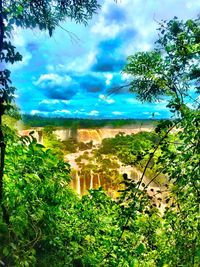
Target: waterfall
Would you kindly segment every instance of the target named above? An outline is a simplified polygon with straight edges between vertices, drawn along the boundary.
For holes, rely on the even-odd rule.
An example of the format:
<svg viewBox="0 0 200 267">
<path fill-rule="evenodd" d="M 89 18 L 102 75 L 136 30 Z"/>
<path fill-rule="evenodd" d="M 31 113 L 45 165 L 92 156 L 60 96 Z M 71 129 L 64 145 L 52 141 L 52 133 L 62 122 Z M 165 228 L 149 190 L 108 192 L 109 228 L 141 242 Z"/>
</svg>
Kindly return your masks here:
<svg viewBox="0 0 200 267">
<path fill-rule="evenodd" d="M 100 174 L 99 173 L 97 174 L 98 180 L 98 186 L 101 187 L 101 185 Z"/>
<path fill-rule="evenodd" d="M 86 179 L 86 175 L 84 175 L 84 179 L 83 183 L 84 181 L 83 189 L 83 193 L 86 194 L 87 192 Z"/>
<path fill-rule="evenodd" d="M 106 138 L 112 138 L 114 137 L 121 132 L 122 134 L 122 132 L 129 135 L 131 134 L 135 134 L 141 131 L 152 131 L 153 127 L 145 127 L 141 128 L 141 127 L 139 128 L 114 128 L 116 129 L 111 128 L 107 128 L 91 129 L 78 129 L 77 132 L 77 138 L 79 142 L 86 142 L 93 141 L 94 144 L 100 144 L 103 139 Z"/>
<path fill-rule="evenodd" d="M 59 130 L 55 130 L 54 129 L 53 134 L 57 135 L 55 136 L 62 141 L 65 141 L 71 137 L 71 129 L 57 129 Z"/>
<path fill-rule="evenodd" d="M 43 144 L 43 134 L 42 130 L 39 130 L 37 131 L 38 135 L 38 142 L 41 144 Z"/>
<path fill-rule="evenodd" d="M 35 132 L 31 135 L 35 138 L 36 138 L 36 139 L 38 143 L 43 144 L 43 135 L 42 128 L 38 127 L 39 128 L 34 128 L 26 130 L 20 130 L 19 133 L 21 136 L 29 136 L 30 132 Z"/>
<path fill-rule="evenodd" d="M 93 141 L 94 145 L 95 144 L 101 143 L 102 139 L 102 137 L 100 133 L 100 129 L 79 129 L 78 132 L 78 141 L 81 142 L 86 142 Z"/>
<path fill-rule="evenodd" d="M 90 189 L 93 189 L 93 173 L 91 173 L 90 176 Z"/>
<path fill-rule="evenodd" d="M 76 190 L 79 195 L 81 195 L 81 188 L 80 177 L 79 174 L 78 176 L 76 172 L 76 186 L 77 186 Z"/>
<path fill-rule="evenodd" d="M 76 139 L 76 137 L 79 142 L 88 142 L 93 141 L 94 144 L 100 144 L 104 138 L 111 138 L 115 137 L 115 135 L 120 133 L 121 132 L 125 133 L 126 134 L 135 134 L 141 131 L 152 131 L 153 127 L 145 127 L 141 128 L 114 128 L 116 129 L 110 128 L 89 129 L 76 129 L 74 130 L 73 128 L 69 129 L 57 129 L 52 132 L 57 136 L 57 138 L 61 140 L 61 141 L 65 141 L 68 139 L 72 137 Z M 32 131 L 36 132 L 32 135 L 36 138 L 39 143 L 43 143 L 43 129 L 42 127 L 38 127 L 36 128 L 29 129 L 27 130 L 23 130 L 19 131 L 19 134 L 25 136 L 23 135 L 27 135 Z"/>
</svg>

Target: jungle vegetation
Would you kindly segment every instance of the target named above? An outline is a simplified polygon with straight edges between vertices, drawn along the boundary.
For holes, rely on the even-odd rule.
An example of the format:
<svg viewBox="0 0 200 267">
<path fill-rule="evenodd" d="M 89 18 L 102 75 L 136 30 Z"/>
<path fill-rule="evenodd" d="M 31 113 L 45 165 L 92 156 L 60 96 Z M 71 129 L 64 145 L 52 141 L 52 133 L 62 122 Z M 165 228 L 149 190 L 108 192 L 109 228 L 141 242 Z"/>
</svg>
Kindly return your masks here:
<svg viewBox="0 0 200 267">
<path fill-rule="evenodd" d="M 130 90 L 137 94 L 142 101 L 157 101 L 165 95 L 169 100 L 168 107 L 174 115 L 173 120 L 166 120 L 159 123 L 155 130 L 158 137 L 151 146 L 140 146 L 139 151 L 132 160 L 136 161 L 145 160 L 141 177 L 138 183 L 124 176 L 124 188 L 117 200 L 110 199 L 102 189 L 90 191 L 88 195 L 80 198 L 69 188 L 70 176 L 70 166 L 48 149 L 37 143 L 31 133 L 29 137 L 19 137 L 16 132 L 5 125 L 1 127 L 0 135 L 1 147 L 1 174 L 0 199 L 1 203 L 0 218 L 0 265 L 5 266 L 120 266 L 148 266 L 169 267 L 173 266 L 198 267 L 200 260 L 200 215 L 199 211 L 200 195 L 200 132 L 199 92 L 200 72 L 199 68 L 200 40 L 199 19 L 182 21 L 175 18 L 169 21 L 162 21 L 159 26 L 159 38 L 153 51 L 138 53 L 129 57 L 124 72 L 130 75 Z M 42 1 L 43 10 L 37 5 L 38 1 L 1 1 L 0 6 L 1 15 L 0 24 L 0 48 L 1 62 L 9 62 L 13 63 L 22 58 L 9 41 L 9 31 L 14 23 L 20 26 L 33 28 L 37 25 L 42 29 L 48 29 L 50 36 L 54 29 L 66 15 L 80 22 L 85 22 L 96 11 L 97 5 L 96 1 L 79 1 L 75 9 L 70 5 L 71 1 L 54 1 L 58 8 L 58 12 L 52 12 L 50 1 Z M 151 196 L 147 194 L 146 185 L 141 189 L 144 176 L 152 160 L 156 169 L 156 173 L 150 182 L 154 180 L 161 173 L 166 175 L 168 179 L 167 191 L 168 195 L 163 200 L 165 207 L 162 211 L 152 204 Z M 1 89 L 0 106 L 1 116 L 12 109 L 12 104 L 14 88 L 10 84 L 10 72 L 6 69 L 0 72 Z M 187 104 L 188 97 L 192 106 Z M 9 22 L 5 26 L 3 20 Z M 5 165 L 4 169 L 4 153 L 5 157 Z"/>
<path fill-rule="evenodd" d="M 39 127 L 52 126 L 50 127 L 72 128 L 92 128 L 90 129 L 96 128 L 111 127 L 115 128 L 126 127 L 131 127 L 129 126 L 136 127 L 151 126 L 152 124 L 158 122 L 154 119 L 150 120 L 151 119 L 143 119 L 139 120 L 131 119 L 84 119 L 80 118 L 78 119 L 72 118 L 68 118 L 56 117 L 54 118 L 38 116 L 39 115 L 29 115 L 25 114 L 23 115 L 22 116 L 22 123 L 23 121 L 24 128 Z"/>
</svg>

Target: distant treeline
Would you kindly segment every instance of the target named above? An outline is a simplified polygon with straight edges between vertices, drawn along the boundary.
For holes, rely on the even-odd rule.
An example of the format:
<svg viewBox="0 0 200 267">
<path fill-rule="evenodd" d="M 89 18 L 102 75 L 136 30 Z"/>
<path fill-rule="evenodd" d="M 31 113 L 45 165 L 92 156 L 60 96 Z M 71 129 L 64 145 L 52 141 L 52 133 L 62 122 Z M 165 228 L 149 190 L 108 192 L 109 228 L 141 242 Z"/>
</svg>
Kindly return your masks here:
<svg viewBox="0 0 200 267">
<path fill-rule="evenodd" d="M 42 127 L 49 126 L 67 128 L 99 128 L 108 127 L 117 128 L 125 126 L 135 125 L 135 127 L 138 126 L 147 126 L 152 125 L 152 123 L 156 122 L 156 120 L 148 119 L 134 120 L 136 119 L 92 119 L 72 118 L 50 117 L 44 117 L 36 115 L 22 115 L 22 120 L 24 124 L 25 127 Z"/>
</svg>

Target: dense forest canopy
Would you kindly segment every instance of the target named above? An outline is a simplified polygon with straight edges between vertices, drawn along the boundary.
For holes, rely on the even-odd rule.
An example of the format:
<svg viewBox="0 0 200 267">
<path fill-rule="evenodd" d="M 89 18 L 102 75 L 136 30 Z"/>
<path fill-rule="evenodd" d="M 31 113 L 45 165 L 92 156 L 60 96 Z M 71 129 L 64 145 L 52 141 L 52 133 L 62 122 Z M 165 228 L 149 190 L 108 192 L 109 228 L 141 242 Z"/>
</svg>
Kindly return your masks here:
<svg viewBox="0 0 200 267">
<path fill-rule="evenodd" d="M 35 116 L 29 115 L 23 115 L 22 117 L 22 121 L 24 125 L 24 127 L 40 127 L 49 126 L 56 127 L 69 128 L 73 127 L 82 128 L 95 128 L 110 127 L 114 127 L 116 128 L 134 126 L 136 127 L 152 125 L 156 124 L 157 120 L 154 119 L 150 120 L 151 119 L 147 120 L 121 119 L 83 119 L 67 118 L 69 119 L 59 117 L 55 118 L 37 116 L 36 114 Z"/>
</svg>

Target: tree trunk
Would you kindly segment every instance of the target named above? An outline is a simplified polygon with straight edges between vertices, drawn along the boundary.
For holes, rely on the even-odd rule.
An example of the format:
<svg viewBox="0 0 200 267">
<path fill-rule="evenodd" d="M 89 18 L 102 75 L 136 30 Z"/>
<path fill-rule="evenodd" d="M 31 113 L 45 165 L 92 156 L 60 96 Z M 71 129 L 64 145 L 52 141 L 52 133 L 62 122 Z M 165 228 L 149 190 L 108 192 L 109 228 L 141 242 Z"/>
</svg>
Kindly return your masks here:
<svg viewBox="0 0 200 267">
<path fill-rule="evenodd" d="M 3 80 L 2 83 L 0 85 L 0 205 L 2 209 L 3 215 L 3 219 L 8 225 L 9 223 L 9 217 L 6 209 L 3 203 L 3 193 L 4 195 L 3 188 L 3 176 L 4 170 L 5 150 L 6 146 L 5 144 L 4 137 L 2 129 L 2 117 L 4 113 L 4 85 Z M 3 7 L 2 0 L 0 0 L 0 53 L 1 53 L 3 49 L 4 34 L 4 30 L 3 11 Z M 2 60 L 0 58 L 0 64 L 2 64 Z M 0 71 L 4 71 L 2 70 L 0 70 Z"/>
<path fill-rule="evenodd" d="M 5 149 L 4 138 L 2 130 L 2 124 L 3 106 L 3 98 L 2 100 L 3 94 L 3 84 L 0 84 L 0 94 L 1 92 L 0 99 L 0 204 L 2 204 L 3 196 L 3 177 L 4 165 Z M 2 52 L 3 48 L 3 47 L 4 29 L 2 9 L 2 0 L 0 0 L 0 53 Z M 2 64 L 2 60 L 0 63 Z"/>
<path fill-rule="evenodd" d="M 93 189 L 93 172 L 91 172 L 90 177 L 91 175 L 90 182 L 90 189 Z"/>
<path fill-rule="evenodd" d="M 2 130 L 2 116 L 0 113 L 0 202 L 2 205 L 3 195 L 3 177 L 4 167 L 5 151 L 5 147 L 4 138 Z"/>
<path fill-rule="evenodd" d="M 1 11 L 3 11 L 2 0 L 0 0 L 0 53 L 3 49 L 3 46 L 4 32 L 3 16 L 3 12 Z"/>
</svg>

